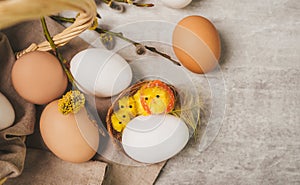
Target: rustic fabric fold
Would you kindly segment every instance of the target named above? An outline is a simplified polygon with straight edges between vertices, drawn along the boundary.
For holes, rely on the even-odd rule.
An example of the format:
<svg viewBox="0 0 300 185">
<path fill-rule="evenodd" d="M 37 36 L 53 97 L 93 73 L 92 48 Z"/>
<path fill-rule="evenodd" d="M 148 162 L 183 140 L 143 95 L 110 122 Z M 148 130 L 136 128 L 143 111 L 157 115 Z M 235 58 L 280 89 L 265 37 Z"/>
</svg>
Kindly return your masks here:
<svg viewBox="0 0 300 185">
<path fill-rule="evenodd" d="M 153 165 L 135 167 L 117 164 L 106 161 L 107 163 L 107 170 L 104 170 L 103 162 L 93 163 L 87 162 L 88 166 L 77 164 L 72 165 L 49 155 L 48 152 L 42 151 L 44 152 L 29 149 L 27 153 L 25 170 L 23 174 L 19 177 L 7 181 L 8 183 L 15 184 L 25 184 L 27 183 L 32 184 L 31 178 L 35 180 L 34 184 L 48 184 L 65 185 L 67 181 L 60 180 L 64 176 L 60 175 L 56 178 L 57 173 L 55 173 L 56 165 L 60 165 L 61 166 L 60 170 L 64 173 L 66 173 L 66 179 L 78 179 L 78 177 L 84 177 L 79 175 L 79 172 L 83 172 L 86 168 L 91 173 L 85 173 L 85 181 L 83 182 L 90 182 L 86 179 L 98 179 L 100 184 L 102 183 L 100 179 L 105 176 L 103 184 L 116 185 L 122 184 L 123 185 L 139 185 L 137 184 L 149 185 L 154 183 L 165 163 L 165 162 Z M 6 34 L 10 41 L 13 51 L 19 51 L 27 47 L 32 43 L 38 43 L 45 40 L 41 26 L 39 21 L 28 21 L 2 31 Z M 65 58 L 69 60 L 78 52 L 90 46 L 80 38 L 75 38 L 69 42 L 66 46 L 61 47 L 60 50 Z M 47 150 L 41 138 L 39 131 L 38 125 L 36 123 L 35 132 L 27 138 L 27 146 L 31 148 L 38 148 L 43 150 Z M 46 19 L 50 33 L 53 35 L 58 33 L 64 29 L 61 25 L 50 19 Z M 111 101 L 106 101 L 106 103 L 97 101 L 97 108 L 100 116 L 105 116 L 107 109 L 110 105 Z M 41 173 L 35 165 L 34 160 L 38 160 L 46 156 L 48 161 L 37 161 L 41 169 Z M 7 68 L 3 69 L 1 63 L 1 76 L 3 71 L 7 72 L 5 76 L 9 76 L 10 70 L 7 71 Z M 43 107 L 38 107 L 36 118 L 39 119 L 40 112 Z M 102 160 L 101 157 L 96 156 L 94 160 Z M 102 170 L 97 171 L 97 167 L 102 166 Z M 47 169 L 51 171 L 51 173 L 44 173 Z M 95 174 L 93 170 L 100 173 Z M 22 154 L 25 155 L 25 149 Z M 12 94 L 17 95 L 14 91 Z M 2 54 L 0 59 L 2 62 Z M 33 156 L 40 156 L 35 158 Z M 73 174 L 72 171 L 76 171 Z M 86 184 L 84 183 L 79 183 L 80 184 Z"/>
<path fill-rule="evenodd" d="M 96 161 L 91 161 L 79 164 L 67 162 L 60 159 L 55 156 L 50 152 L 41 150 L 33 149 L 27 149 L 27 156 L 25 161 L 25 165 L 23 173 L 17 178 L 10 179 L 6 181 L 5 185 L 39 185 L 43 184 L 48 185 L 48 184 L 63 185 L 101 185 L 105 175 L 107 164 L 102 162 Z"/>
<path fill-rule="evenodd" d="M 0 131 L 0 179 L 7 177 L 15 177 L 19 175 L 22 171 L 24 166 L 24 162 L 26 153 L 25 136 L 33 133 L 34 129 L 35 119 L 35 108 L 33 104 L 27 102 L 20 97 L 16 92 L 12 86 L 11 77 L 10 73 L 13 65 L 15 61 L 15 57 L 9 42 L 7 38 L 4 34 L 0 33 L 0 91 L 6 96 L 13 106 L 16 114 L 16 118 L 14 124 L 10 127 Z"/>
</svg>

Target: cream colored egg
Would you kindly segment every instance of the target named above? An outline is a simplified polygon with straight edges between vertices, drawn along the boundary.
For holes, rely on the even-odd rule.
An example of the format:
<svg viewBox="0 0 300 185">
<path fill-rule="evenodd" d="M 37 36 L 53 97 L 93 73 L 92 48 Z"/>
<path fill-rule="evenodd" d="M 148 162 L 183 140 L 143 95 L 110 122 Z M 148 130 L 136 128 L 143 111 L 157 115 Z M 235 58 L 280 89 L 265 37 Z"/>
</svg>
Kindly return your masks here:
<svg viewBox="0 0 300 185">
<path fill-rule="evenodd" d="M 139 116 L 130 121 L 127 125 L 123 132 L 122 139 L 122 145 L 126 153 L 132 158 L 137 161 L 145 163 L 157 163 L 168 159 L 175 155 L 182 150 L 187 143 L 189 138 L 189 133 L 188 129 L 186 125 L 181 119 L 171 115 L 152 115 L 148 116 Z"/>
<path fill-rule="evenodd" d="M 50 150 L 57 156 L 65 161 L 76 162 L 76 163 L 88 161 L 94 156 L 97 151 L 99 142 L 99 134 L 97 124 L 91 121 L 88 114 L 84 108 L 75 114 L 71 113 L 67 115 L 63 115 L 62 113 L 58 111 L 58 101 L 56 100 L 47 105 L 43 111 L 40 120 L 40 127 L 41 135 L 45 143 Z"/>
<path fill-rule="evenodd" d="M 7 98 L 0 92 L 0 130 L 10 127 L 14 122 L 15 118 L 15 113 L 13 107 Z"/>
<path fill-rule="evenodd" d="M 188 5 L 193 1 L 191 0 L 161 0 L 162 3 L 167 6 L 171 8 L 179 9 L 182 8 L 186 7 Z"/>
<path fill-rule="evenodd" d="M 113 96 L 119 93 L 130 85 L 132 78 L 132 71 L 128 63 L 119 55 L 110 51 L 98 48 L 90 48 L 80 52 L 73 57 L 71 61 L 71 72 L 78 83 L 79 88 L 83 91 L 93 94 L 99 97 L 108 97 Z"/>
</svg>

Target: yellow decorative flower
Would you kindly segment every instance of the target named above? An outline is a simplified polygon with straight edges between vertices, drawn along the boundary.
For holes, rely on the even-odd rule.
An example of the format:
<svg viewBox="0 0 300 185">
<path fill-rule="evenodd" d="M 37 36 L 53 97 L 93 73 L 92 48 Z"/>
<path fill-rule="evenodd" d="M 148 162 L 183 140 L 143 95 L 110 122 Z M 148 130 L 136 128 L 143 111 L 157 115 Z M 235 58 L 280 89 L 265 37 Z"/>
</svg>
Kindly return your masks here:
<svg viewBox="0 0 300 185">
<path fill-rule="evenodd" d="M 83 94 L 80 91 L 76 90 L 72 90 L 68 92 L 62 97 L 62 98 L 58 100 L 58 108 L 61 113 L 65 115 L 69 114 L 70 113 L 77 113 L 80 109 L 84 107 L 85 103 L 85 98 Z"/>
</svg>

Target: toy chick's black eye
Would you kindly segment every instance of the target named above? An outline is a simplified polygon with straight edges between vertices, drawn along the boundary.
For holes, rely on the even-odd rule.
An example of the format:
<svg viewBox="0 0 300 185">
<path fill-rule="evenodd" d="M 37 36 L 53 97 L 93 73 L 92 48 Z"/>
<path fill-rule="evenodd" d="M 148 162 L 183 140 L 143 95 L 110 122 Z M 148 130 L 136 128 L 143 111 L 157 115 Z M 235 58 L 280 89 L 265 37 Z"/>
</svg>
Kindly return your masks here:
<svg viewBox="0 0 300 185">
<path fill-rule="evenodd" d="M 126 118 L 126 115 L 121 116 L 124 118 Z"/>
<path fill-rule="evenodd" d="M 124 108 L 123 104 L 122 106 L 121 104 L 121 108 Z"/>
<path fill-rule="evenodd" d="M 160 98 L 160 95 L 156 95 L 156 98 Z"/>
<path fill-rule="evenodd" d="M 129 108 L 132 108 L 134 106 L 130 105 L 129 104 Z"/>
<path fill-rule="evenodd" d="M 146 102 L 148 99 L 148 97 L 145 97 Z"/>
<path fill-rule="evenodd" d="M 120 124 L 122 124 L 121 120 L 119 123 Z"/>
</svg>

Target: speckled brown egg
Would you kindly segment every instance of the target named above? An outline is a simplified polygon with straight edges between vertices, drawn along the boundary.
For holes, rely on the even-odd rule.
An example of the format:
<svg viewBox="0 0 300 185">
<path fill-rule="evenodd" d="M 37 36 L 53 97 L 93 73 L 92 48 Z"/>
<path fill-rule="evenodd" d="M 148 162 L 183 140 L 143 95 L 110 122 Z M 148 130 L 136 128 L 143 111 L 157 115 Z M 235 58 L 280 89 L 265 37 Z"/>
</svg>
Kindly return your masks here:
<svg viewBox="0 0 300 185">
<path fill-rule="evenodd" d="M 221 47 L 219 35 L 216 29 L 212 23 L 207 19 L 201 16 L 188 16 L 181 20 L 176 26 L 173 33 L 173 37 L 172 41 L 173 49 L 176 55 L 179 60 L 186 68 L 195 73 L 203 74 L 208 72 L 214 69 L 218 63 L 220 56 L 221 51 Z"/>
<path fill-rule="evenodd" d="M 99 135 L 98 128 L 96 122 L 92 121 L 89 116 L 85 108 L 82 108 L 79 112 L 75 114 L 71 113 L 64 115 L 58 110 L 58 101 L 56 100 L 46 106 L 42 113 L 40 120 L 40 127 L 41 135 L 47 147 L 58 157 L 66 161 L 78 163 L 87 161 L 92 158 L 95 154 L 98 148 L 99 142 Z"/>
<path fill-rule="evenodd" d="M 12 69 L 12 82 L 14 87 L 20 96 L 26 100 L 32 103 L 37 104 L 46 104 L 62 95 L 66 89 L 68 81 L 66 76 L 59 62 L 56 57 L 51 54 L 47 52 L 38 51 L 34 51 L 20 57 L 15 63 Z"/>
</svg>

